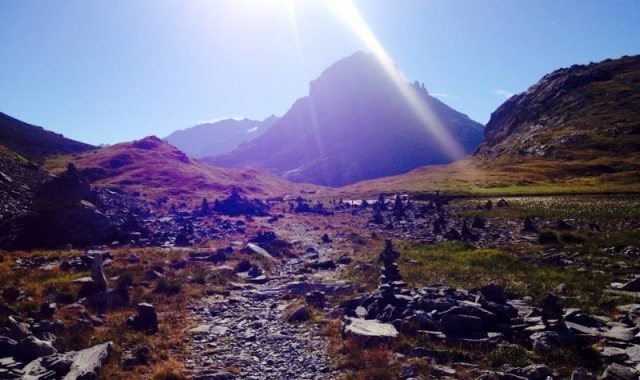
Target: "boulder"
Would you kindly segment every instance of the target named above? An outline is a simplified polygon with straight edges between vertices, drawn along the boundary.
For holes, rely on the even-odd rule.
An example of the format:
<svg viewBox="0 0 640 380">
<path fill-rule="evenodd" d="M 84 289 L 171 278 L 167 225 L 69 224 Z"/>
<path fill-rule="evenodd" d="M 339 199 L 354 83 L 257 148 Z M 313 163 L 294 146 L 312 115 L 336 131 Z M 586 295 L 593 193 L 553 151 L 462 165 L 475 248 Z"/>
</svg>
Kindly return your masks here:
<svg viewBox="0 0 640 380">
<path fill-rule="evenodd" d="M 158 331 L 158 324 L 157 315 L 154 306 L 148 303 L 139 303 L 138 306 L 137 315 L 129 317 L 127 324 L 134 329 L 153 333 Z"/>
<path fill-rule="evenodd" d="M 307 293 L 305 296 L 306 303 L 312 306 L 320 309 L 324 307 L 326 300 L 325 293 L 320 291 L 314 291 Z"/>
<path fill-rule="evenodd" d="M 557 332 L 551 331 L 541 331 L 535 333 L 530 336 L 531 343 L 533 348 L 536 352 L 548 352 L 559 345 L 561 342 L 561 338 Z"/>
<path fill-rule="evenodd" d="M 296 323 L 305 322 L 309 320 L 311 316 L 311 315 L 308 309 L 305 305 L 303 305 L 296 309 L 287 319 L 289 323 Z"/>
<path fill-rule="evenodd" d="M 449 313 L 444 315 L 441 321 L 441 328 L 447 337 L 462 338 L 483 338 L 487 336 L 482 318 L 475 316 L 463 314 L 455 314 Z"/>
<path fill-rule="evenodd" d="M 502 304 L 507 302 L 507 298 L 503 287 L 499 285 L 495 284 L 490 284 L 480 288 L 480 292 L 485 299 L 489 301 L 497 303 Z"/>
<path fill-rule="evenodd" d="M 69 371 L 63 379 L 66 380 L 89 380 L 98 379 L 101 368 L 106 362 L 113 349 L 113 342 L 107 342 L 76 352 L 73 357 Z"/>
<path fill-rule="evenodd" d="M 547 380 L 552 374 L 550 368 L 545 365 L 535 364 L 522 368 L 518 368 L 515 372 L 515 374 L 523 377 L 529 380 Z"/>
<path fill-rule="evenodd" d="M 620 289 L 620 290 L 632 292 L 640 292 L 640 277 L 637 277 L 633 279 L 624 284 Z"/>
<path fill-rule="evenodd" d="M 0 336 L 0 358 L 3 357 L 11 357 L 15 355 L 16 349 L 18 342 L 8 337 L 4 336 Z"/>
<path fill-rule="evenodd" d="M 50 342 L 38 339 L 34 336 L 30 336 L 23 339 L 17 344 L 16 349 L 16 354 L 15 356 L 19 359 L 26 361 L 31 361 L 40 357 L 55 354 L 57 351 Z"/>
<path fill-rule="evenodd" d="M 600 379 L 605 380 L 638 380 L 638 374 L 635 370 L 625 366 L 615 363 L 608 366 L 603 373 Z"/>
<path fill-rule="evenodd" d="M 336 268 L 336 265 L 334 261 L 330 259 L 326 259 L 324 260 L 320 260 L 309 263 L 307 266 L 312 269 L 317 270 L 332 270 Z"/>
</svg>

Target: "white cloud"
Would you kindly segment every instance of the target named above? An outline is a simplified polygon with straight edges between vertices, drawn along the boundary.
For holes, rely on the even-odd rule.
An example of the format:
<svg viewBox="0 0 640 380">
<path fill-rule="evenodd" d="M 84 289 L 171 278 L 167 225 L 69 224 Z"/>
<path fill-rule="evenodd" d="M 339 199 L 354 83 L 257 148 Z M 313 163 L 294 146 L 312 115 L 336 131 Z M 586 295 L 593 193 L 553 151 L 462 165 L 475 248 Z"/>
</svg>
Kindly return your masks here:
<svg viewBox="0 0 640 380">
<path fill-rule="evenodd" d="M 257 126 L 255 126 L 247 130 L 247 133 L 251 133 L 255 132 L 260 128 Z"/>
<path fill-rule="evenodd" d="M 500 89 L 493 89 L 492 92 L 494 94 L 508 99 L 514 95 L 516 95 L 512 92 Z"/>
</svg>

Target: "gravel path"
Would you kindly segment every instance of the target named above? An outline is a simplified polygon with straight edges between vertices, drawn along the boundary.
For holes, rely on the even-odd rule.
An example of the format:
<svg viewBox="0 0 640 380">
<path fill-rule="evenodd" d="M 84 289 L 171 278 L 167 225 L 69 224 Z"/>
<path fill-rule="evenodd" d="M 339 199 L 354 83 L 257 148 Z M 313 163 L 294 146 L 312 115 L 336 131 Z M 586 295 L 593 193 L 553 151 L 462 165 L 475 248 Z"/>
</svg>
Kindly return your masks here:
<svg viewBox="0 0 640 380">
<path fill-rule="evenodd" d="M 312 323 L 293 324 L 287 322 L 283 314 L 290 302 L 282 299 L 285 294 L 287 285 L 304 264 L 299 259 L 292 259 L 281 264 L 272 274 L 273 280 L 263 285 L 246 285 L 238 286 L 227 296 L 218 295 L 206 298 L 200 303 L 192 307 L 192 312 L 202 325 L 197 328 L 200 332 L 192 332 L 191 355 L 186 364 L 195 379 L 218 379 L 233 378 L 225 372 L 234 372 L 237 379 L 331 379 L 336 377 L 336 372 L 332 369 L 330 360 L 326 355 L 326 343 L 321 334 L 320 327 Z"/>
</svg>

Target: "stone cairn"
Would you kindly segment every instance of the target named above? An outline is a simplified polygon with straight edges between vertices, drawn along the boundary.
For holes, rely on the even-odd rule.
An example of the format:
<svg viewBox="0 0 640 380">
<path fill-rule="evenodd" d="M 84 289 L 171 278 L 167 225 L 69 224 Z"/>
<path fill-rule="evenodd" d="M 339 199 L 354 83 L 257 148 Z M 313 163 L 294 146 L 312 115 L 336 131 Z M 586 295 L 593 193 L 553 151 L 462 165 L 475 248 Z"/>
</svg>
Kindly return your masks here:
<svg viewBox="0 0 640 380">
<path fill-rule="evenodd" d="M 376 317 L 385 320 L 391 320 L 398 312 L 397 306 L 398 302 L 396 295 L 400 294 L 407 284 L 402 280 L 399 270 L 398 265 L 395 261 L 399 258 L 400 254 L 393 248 L 391 240 L 386 240 L 384 249 L 379 256 L 379 262 L 382 262 L 379 290 L 379 297 L 375 303 L 374 307 L 370 307 L 370 313 L 372 317 Z"/>
<path fill-rule="evenodd" d="M 400 256 L 399 252 L 395 251 L 392 245 L 392 240 L 386 240 L 384 250 L 380 253 L 378 261 L 383 263 L 381 271 L 380 284 L 391 284 L 396 281 L 400 281 L 401 277 L 398 266 L 395 262 Z"/>
</svg>

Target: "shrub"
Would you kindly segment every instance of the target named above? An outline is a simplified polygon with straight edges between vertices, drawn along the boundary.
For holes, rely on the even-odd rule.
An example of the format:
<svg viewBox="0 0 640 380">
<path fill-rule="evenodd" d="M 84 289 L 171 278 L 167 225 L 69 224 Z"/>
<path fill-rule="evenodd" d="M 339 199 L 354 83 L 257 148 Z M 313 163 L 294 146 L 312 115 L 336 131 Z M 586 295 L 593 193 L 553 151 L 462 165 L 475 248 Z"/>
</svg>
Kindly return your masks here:
<svg viewBox="0 0 640 380">
<path fill-rule="evenodd" d="M 559 237 L 561 241 L 565 243 L 570 244 L 584 243 L 586 240 L 585 238 L 577 234 L 570 232 L 562 232 Z"/>
<path fill-rule="evenodd" d="M 538 239 L 539 243 L 544 245 L 551 244 L 557 244 L 559 243 L 558 236 L 555 232 L 546 230 L 547 231 L 541 231 L 538 236 Z"/>
<path fill-rule="evenodd" d="M 527 352 L 524 348 L 517 345 L 501 345 L 489 353 L 489 364 L 492 368 L 496 368 L 506 364 L 517 367 L 523 367 L 527 365 L 529 361 Z"/>
<path fill-rule="evenodd" d="M 179 293 L 182 289 L 182 282 L 176 279 L 170 279 L 162 278 L 158 280 L 155 290 L 156 292 L 170 294 L 175 294 Z"/>
</svg>

